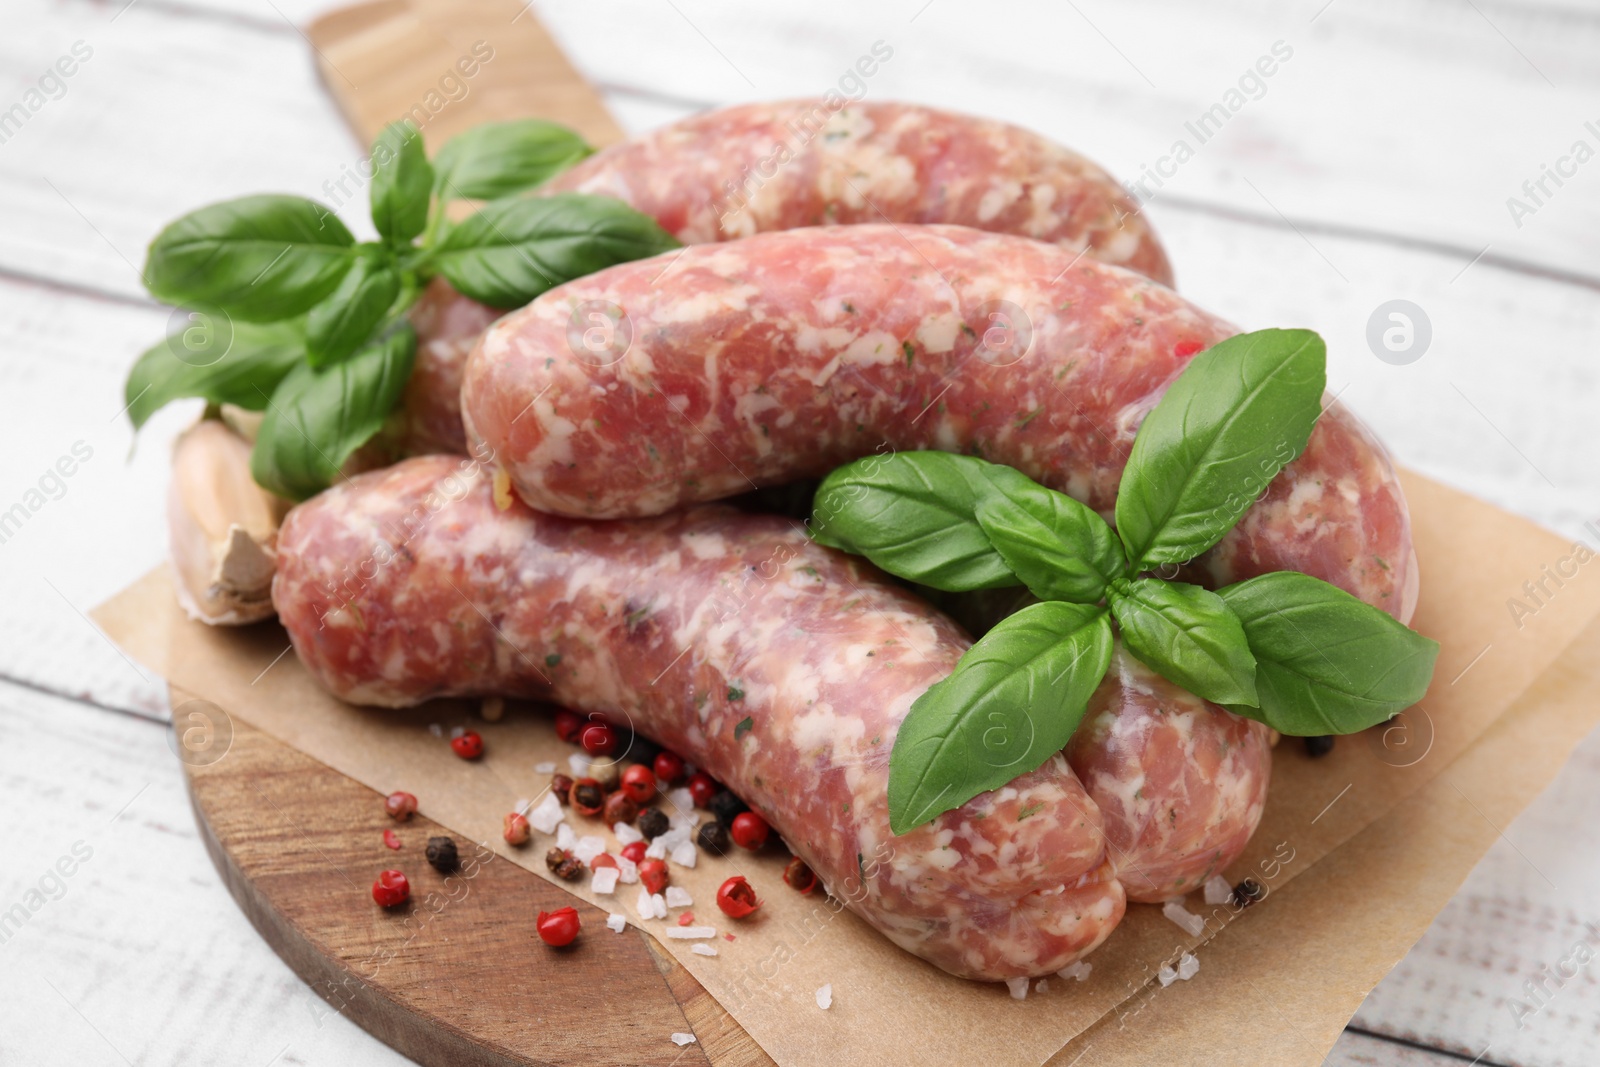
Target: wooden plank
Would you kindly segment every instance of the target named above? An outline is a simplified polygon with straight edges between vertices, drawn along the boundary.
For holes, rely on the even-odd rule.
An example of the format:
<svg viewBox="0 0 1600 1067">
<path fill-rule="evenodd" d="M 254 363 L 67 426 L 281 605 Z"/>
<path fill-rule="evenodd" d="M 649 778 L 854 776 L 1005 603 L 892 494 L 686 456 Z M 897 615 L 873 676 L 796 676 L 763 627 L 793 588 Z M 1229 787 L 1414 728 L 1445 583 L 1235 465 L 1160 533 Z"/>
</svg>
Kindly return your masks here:
<svg viewBox="0 0 1600 1067">
<path fill-rule="evenodd" d="M 395 1067 L 410 1062 L 325 1005 L 260 939 L 226 893 L 200 842 L 184 783 L 163 726 L 0 685 L 0 791 L 8 798 L 8 862 L 0 866 L 0 916 L 20 905 L 29 912 L 25 925 L 0 921 L 0 995 L 6 1004 L 0 1031 L 0 1060 L 8 1064 L 248 1064 L 338 1063 L 358 1067 Z"/>
</svg>

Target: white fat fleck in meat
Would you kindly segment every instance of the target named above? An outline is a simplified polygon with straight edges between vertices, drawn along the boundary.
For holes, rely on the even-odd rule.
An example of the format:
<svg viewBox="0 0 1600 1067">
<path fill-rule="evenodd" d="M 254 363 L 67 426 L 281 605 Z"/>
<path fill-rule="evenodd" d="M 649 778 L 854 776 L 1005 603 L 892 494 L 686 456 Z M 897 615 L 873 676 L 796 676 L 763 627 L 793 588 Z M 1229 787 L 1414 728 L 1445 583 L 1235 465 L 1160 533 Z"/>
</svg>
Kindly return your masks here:
<svg viewBox="0 0 1600 1067">
<path fill-rule="evenodd" d="M 918 327 L 916 333 L 916 341 L 925 351 L 935 354 L 942 354 L 951 351 L 954 347 L 962 322 L 959 316 L 950 312 L 940 312 L 927 315 Z"/>
<path fill-rule="evenodd" d="M 840 354 L 841 362 L 856 365 L 881 365 L 895 362 L 904 356 L 899 342 L 893 335 L 883 331 L 870 331 L 853 340 Z"/>
<path fill-rule="evenodd" d="M 1317 527 L 1322 517 L 1322 505 L 1325 494 L 1325 484 L 1313 479 L 1299 479 L 1294 483 L 1286 508 L 1286 513 L 1290 517 L 1296 532 L 1301 534 L 1308 533 Z"/>
<path fill-rule="evenodd" d="M 980 222 L 989 222 L 1022 196 L 1023 186 L 1019 181 L 1007 180 L 990 188 L 980 200 L 977 214 Z"/>
</svg>

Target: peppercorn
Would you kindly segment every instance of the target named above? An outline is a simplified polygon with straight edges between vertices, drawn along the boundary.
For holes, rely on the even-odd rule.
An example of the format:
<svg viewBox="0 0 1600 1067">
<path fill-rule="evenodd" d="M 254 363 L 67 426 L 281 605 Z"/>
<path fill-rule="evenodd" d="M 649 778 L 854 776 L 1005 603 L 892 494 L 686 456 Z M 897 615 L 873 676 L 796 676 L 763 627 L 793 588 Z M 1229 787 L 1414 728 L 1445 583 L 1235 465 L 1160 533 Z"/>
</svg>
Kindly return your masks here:
<svg viewBox="0 0 1600 1067">
<path fill-rule="evenodd" d="M 634 841 L 622 847 L 621 855 L 632 863 L 636 865 L 644 860 L 647 847 L 644 841 Z"/>
<path fill-rule="evenodd" d="M 720 910 L 732 918 L 739 919 L 746 917 L 759 908 L 761 903 L 745 877 L 741 876 L 733 876 L 724 881 L 717 891 L 716 902 Z"/>
<path fill-rule="evenodd" d="M 1333 750 L 1335 739 L 1332 735 L 1326 736 L 1309 736 L 1304 738 L 1305 751 L 1310 758 L 1319 758 L 1327 755 Z"/>
<path fill-rule="evenodd" d="M 557 774 L 552 777 L 550 784 L 551 791 L 556 795 L 559 803 L 563 806 L 569 805 L 569 796 L 574 781 L 571 776 L 564 774 Z"/>
<path fill-rule="evenodd" d="M 553 847 L 547 851 L 545 859 L 548 868 L 558 877 L 564 880 L 573 881 L 580 877 L 585 867 L 569 851 Z"/>
<path fill-rule="evenodd" d="M 744 848 L 754 851 L 761 849 L 768 839 L 769 827 L 766 821 L 759 815 L 753 812 L 744 812 L 733 819 L 730 834 L 735 843 Z"/>
<path fill-rule="evenodd" d="M 518 812 L 511 812 L 506 814 L 504 818 L 503 837 L 510 845 L 519 846 L 527 843 L 531 836 L 530 824 L 525 816 Z"/>
<path fill-rule="evenodd" d="M 730 847 L 730 842 L 727 830 L 720 822 L 710 821 L 701 826 L 697 836 L 698 846 L 717 856 L 726 855 Z"/>
<path fill-rule="evenodd" d="M 731 828 L 733 821 L 735 817 L 749 810 L 748 806 L 730 791 L 724 789 L 713 796 L 706 806 L 709 810 L 724 827 Z"/>
<path fill-rule="evenodd" d="M 617 761 L 609 757 L 595 757 L 588 761 L 585 775 L 593 779 L 600 785 L 603 792 L 609 793 L 619 789 L 621 782 L 621 767 Z"/>
<path fill-rule="evenodd" d="M 815 874 L 809 866 L 802 860 L 797 857 L 792 859 L 786 867 L 783 876 L 783 881 L 803 895 L 808 895 L 815 889 L 817 882 Z"/>
<path fill-rule="evenodd" d="M 669 750 L 662 750 L 655 758 L 653 762 L 653 769 L 657 778 L 662 782 L 668 785 L 674 784 L 681 779 L 685 771 L 684 759 Z"/>
<path fill-rule="evenodd" d="M 605 799 L 602 812 L 602 819 L 609 826 L 614 826 L 620 823 L 632 823 L 639 815 L 639 804 L 625 792 L 619 790 L 611 794 Z"/>
<path fill-rule="evenodd" d="M 570 790 L 569 796 L 573 807 L 581 814 L 593 817 L 602 811 L 605 801 L 605 796 L 599 784 L 592 778 L 582 778 L 575 781 Z"/>
<path fill-rule="evenodd" d="M 637 734 L 631 734 L 626 740 L 625 752 L 628 759 L 646 767 L 651 767 L 655 759 L 663 750 L 659 745 Z"/>
<path fill-rule="evenodd" d="M 385 809 L 387 814 L 397 821 L 403 822 L 409 820 L 410 816 L 418 810 L 418 800 L 412 793 L 397 791 L 388 795 L 385 801 Z"/>
<path fill-rule="evenodd" d="M 453 750 L 461 759 L 474 760 L 482 756 L 484 745 L 481 737 L 476 731 L 465 731 L 453 737 L 450 743 Z"/>
<path fill-rule="evenodd" d="M 702 771 L 698 771 L 688 779 L 687 787 L 695 805 L 703 808 L 707 806 L 720 787 L 709 775 Z"/>
<path fill-rule="evenodd" d="M 399 870 L 389 869 L 381 872 L 373 884 L 371 891 L 374 902 L 385 908 L 401 905 L 409 899 L 409 884 L 405 875 Z"/>
<path fill-rule="evenodd" d="M 539 911 L 536 920 L 536 931 L 542 940 L 553 947 L 563 947 L 570 944 L 577 936 L 580 928 L 580 919 L 575 908 L 568 906 L 549 913 Z"/>
<path fill-rule="evenodd" d="M 426 859 L 431 866 L 442 874 L 448 875 L 456 871 L 459 866 L 458 849 L 453 839 L 447 836 L 435 836 L 429 838 L 425 850 Z"/>
<path fill-rule="evenodd" d="M 646 840 L 652 841 L 657 837 L 667 832 L 670 828 L 670 821 L 667 815 L 658 808 L 650 808 L 638 817 L 637 827 Z"/>
<path fill-rule="evenodd" d="M 656 794 L 657 788 L 655 775 L 648 766 L 636 764 L 628 767 L 621 777 L 620 788 L 637 803 L 642 805 L 650 802 Z"/>
<path fill-rule="evenodd" d="M 645 889 L 652 894 L 661 893 L 668 883 L 670 877 L 669 870 L 665 861 L 658 859 L 646 859 L 638 865 L 639 881 Z"/>
<path fill-rule="evenodd" d="M 382 838 L 385 845 L 392 850 L 399 850 L 402 846 L 400 839 L 393 829 L 385 829 L 382 834 Z"/>
<path fill-rule="evenodd" d="M 616 748 L 617 736 L 615 731 L 608 723 L 596 722 L 585 727 L 579 737 L 579 742 L 584 749 L 592 755 L 608 755 Z"/>
<path fill-rule="evenodd" d="M 1246 879 L 1234 887 L 1233 894 L 1233 905 L 1239 908 L 1245 908 L 1265 897 L 1265 889 L 1252 879 Z"/>
<path fill-rule="evenodd" d="M 576 742 L 583 729 L 587 724 L 584 718 L 569 710 L 563 709 L 556 713 L 554 721 L 555 732 L 562 741 L 570 743 Z"/>
<path fill-rule="evenodd" d="M 590 869 L 595 871 L 605 868 L 617 869 L 620 870 L 620 866 L 616 859 L 608 853 L 600 853 L 591 860 L 589 865 Z"/>
</svg>

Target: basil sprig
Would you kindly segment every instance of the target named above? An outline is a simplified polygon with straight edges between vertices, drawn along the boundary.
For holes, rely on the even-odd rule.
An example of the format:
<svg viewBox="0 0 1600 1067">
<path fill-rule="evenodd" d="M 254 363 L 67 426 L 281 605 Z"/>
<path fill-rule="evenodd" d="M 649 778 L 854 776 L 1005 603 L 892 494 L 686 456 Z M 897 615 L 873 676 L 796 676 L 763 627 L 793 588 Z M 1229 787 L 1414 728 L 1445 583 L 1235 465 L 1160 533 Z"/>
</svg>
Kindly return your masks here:
<svg viewBox="0 0 1600 1067">
<path fill-rule="evenodd" d="M 1010 469 L 973 457 L 931 451 L 870 456 L 833 471 L 817 490 L 810 533 L 821 544 L 864 555 L 892 574 L 949 592 L 1023 585 L 1042 601 L 1002 621 L 965 653 L 952 673 L 914 701 L 890 752 L 890 828 L 902 834 L 1040 765 L 1069 741 L 1110 664 L 1114 624 L 1126 649 L 1149 668 L 1199 696 L 1292 735 L 1350 734 L 1379 722 L 1421 699 L 1430 681 L 1439 645 L 1340 589 L 1305 574 L 1272 573 L 1214 592 L 1147 574 L 1152 566 L 1186 561 L 1214 545 L 1231 529 L 1281 468 L 1299 456 L 1320 413 L 1326 352 L 1319 336 L 1304 330 L 1266 330 L 1225 340 L 1193 359 L 1142 423 L 1119 486 L 1116 531 L 1097 512 Z"/>
<path fill-rule="evenodd" d="M 261 486 L 299 500 L 326 488 L 349 456 L 378 433 L 401 397 L 417 343 L 405 316 L 430 279 L 441 273 L 463 293 L 497 308 L 519 307 L 551 287 L 609 266 L 676 248 L 679 244 L 651 218 L 612 198 L 571 193 L 539 198 L 520 195 L 593 151 L 574 133 L 550 123 L 530 119 L 475 128 L 448 142 L 430 164 L 420 134 L 410 122 L 392 123 L 377 136 L 371 152 L 370 213 L 379 240 L 359 243 L 331 209 L 309 199 L 283 195 L 251 196 L 202 208 L 168 225 L 150 245 L 143 278 L 153 296 L 190 312 L 183 330 L 140 355 L 125 384 L 129 415 L 136 430 L 160 407 L 183 396 L 267 412 L 252 455 L 252 472 Z M 452 227 L 444 209 L 451 199 L 485 199 L 481 211 Z"/>
</svg>

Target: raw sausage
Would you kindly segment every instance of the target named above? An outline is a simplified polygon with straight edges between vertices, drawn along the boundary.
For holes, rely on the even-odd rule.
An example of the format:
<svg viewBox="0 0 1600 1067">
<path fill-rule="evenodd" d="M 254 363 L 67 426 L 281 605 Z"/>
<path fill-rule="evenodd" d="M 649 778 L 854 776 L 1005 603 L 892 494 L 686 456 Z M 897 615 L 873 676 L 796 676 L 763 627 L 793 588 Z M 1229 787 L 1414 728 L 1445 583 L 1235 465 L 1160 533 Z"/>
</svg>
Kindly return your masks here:
<svg viewBox="0 0 1600 1067">
<path fill-rule="evenodd" d="M 872 451 L 937 448 L 1004 462 L 1110 516 L 1118 483 L 1138 425 L 1193 354 L 1237 331 L 1147 278 L 1023 238 L 954 227 L 859 225 L 772 233 L 621 265 L 558 287 L 491 327 L 469 359 L 461 400 L 469 441 L 491 448 L 523 499 L 537 509 L 578 517 L 644 516 L 766 485 L 813 477 Z M 1194 568 L 1213 585 L 1285 568 L 1311 573 L 1407 621 L 1415 605 L 1417 582 L 1405 501 L 1389 458 L 1353 416 L 1333 405 L 1319 421 L 1302 456 L 1278 474 L 1245 518 Z M 592 349 L 572 333 L 573 310 L 601 305 L 619 316 L 618 339 Z"/>
<path fill-rule="evenodd" d="M 1170 287 L 1173 275 L 1165 252 L 1138 208 L 1112 177 L 1094 163 L 1029 131 L 1003 123 L 902 103 L 852 103 L 836 109 L 819 98 L 739 106 L 698 115 L 604 150 L 553 179 L 541 192 L 578 191 L 613 196 L 652 216 L 685 244 L 716 242 L 759 232 L 835 223 L 951 223 L 1028 236 L 1138 271 Z M 413 377 L 402 402 L 410 433 L 404 440 L 407 453 L 466 452 L 460 428 L 459 388 L 466 347 L 502 313 L 471 300 L 436 278 L 411 315 L 420 340 Z"/>
<path fill-rule="evenodd" d="M 854 558 L 814 545 L 796 522 L 709 506 L 643 521 L 598 523 L 539 515 L 516 501 L 498 509 L 486 467 L 476 461 L 433 455 L 358 476 L 293 509 L 280 532 L 273 600 L 304 664 L 328 689 L 351 702 L 404 707 L 433 697 L 494 694 L 541 698 L 614 716 L 699 763 L 760 811 L 842 900 L 894 942 L 958 976 L 993 980 L 1047 974 L 1087 954 L 1121 921 L 1126 896 L 1100 808 L 1063 756 L 903 836 L 891 836 L 887 818 L 887 761 L 899 723 L 917 696 L 950 671 L 970 642 L 954 623 Z M 1223 853 L 1236 852 L 1254 826 L 1267 783 L 1263 774 L 1239 784 L 1255 801 L 1225 811 L 1209 798 L 1230 790 L 1227 782 L 1192 792 L 1200 825 L 1215 811 L 1227 817 L 1210 832 Z M 1127 761 L 1156 783 L 1186 776 L 1164 761 L 1193 756 L 1192 748 L 1162 743 Z M 1148 868 L 1162 861 L 1155 838 L 1115 831 L 1114 840 Z M 1119 774 L 1121 750 L 1098 757 L 1086 741 L 1087 760 L 1098 777 Z M 1096 695 L 1097 707 L 1114 715 L 1121 678 L 1112 676 Z M 1219 708 L 1184 711 L 1224 719 L 1224 731 L 1239 721 Z M 1234 773 L 1231 765 L 1207 763 L 1194 773 Z M 1241 740 L 1261 742 L 1265 731 L 1249 723 Z"/>
</svg>

